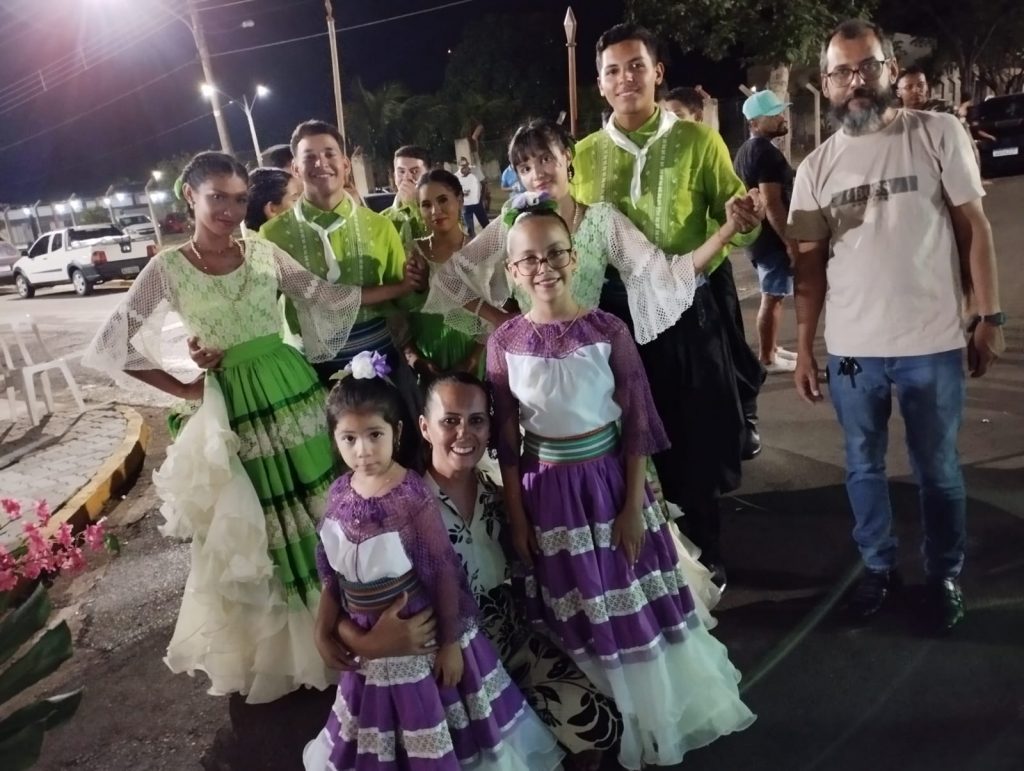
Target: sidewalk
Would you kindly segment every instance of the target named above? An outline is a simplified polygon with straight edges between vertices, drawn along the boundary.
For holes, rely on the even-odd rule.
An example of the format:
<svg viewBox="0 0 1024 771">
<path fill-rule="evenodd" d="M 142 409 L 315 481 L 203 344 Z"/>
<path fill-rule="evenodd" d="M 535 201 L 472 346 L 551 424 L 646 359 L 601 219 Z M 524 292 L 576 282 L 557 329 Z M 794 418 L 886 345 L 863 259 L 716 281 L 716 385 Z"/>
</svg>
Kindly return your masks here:
<svg viewBox="0 0 1024 771">
<path fill-rule="evenodd" d="M 59 403 L 57 411 L 44 417 L 39 426 L 32 426 L 25 415 L 10 423 L 5 399 L 0 430 L 0 496 L 18 499 L 23 506 L 30 507 L 37 501 L 46 501 L 54 515 L 54 527 L 67 520 L 79 524 L 83 517 L 95 518 L 121 482 L 139 468 L 143 459 L 148 432 L 140 415 L 130 408 L 112 405 L 94 406 L 79 414 Z"/>
</svg>

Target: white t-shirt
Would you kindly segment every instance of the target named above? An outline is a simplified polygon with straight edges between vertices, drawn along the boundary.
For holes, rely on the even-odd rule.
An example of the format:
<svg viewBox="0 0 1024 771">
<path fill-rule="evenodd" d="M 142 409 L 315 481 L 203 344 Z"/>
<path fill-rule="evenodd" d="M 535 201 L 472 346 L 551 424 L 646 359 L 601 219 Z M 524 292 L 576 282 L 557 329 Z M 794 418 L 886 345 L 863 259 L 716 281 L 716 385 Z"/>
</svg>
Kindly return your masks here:
<svg viewBox="0 0 1024 771">
<path fill-rule="evenodd" d="M 460 182 L 464 195 L 464 205 L 468 206 L 478 204 L 481 197 L 481 182 L 472 171 L 468 174 L 464 175 L 460 172 L 456 175 Z"/>
<path fill-rule="evenodd" d="M 970 141 L 955 117 L 941 113 L 901 110 L 891 124 L 879 132 L 853 137 L 841 129 L 812 153 L 798 167 L 789 214 L 788 237 L 802 241 L 829 240 L 831 253 L 827 266 L 825 339 L 828 353 L 841 356 L 890 357 L 934 354 L 965 346 L 961 315 L 962 293 L 958 252 L 947 204 L 956 207 L 985 195 Z"/>
</svg>

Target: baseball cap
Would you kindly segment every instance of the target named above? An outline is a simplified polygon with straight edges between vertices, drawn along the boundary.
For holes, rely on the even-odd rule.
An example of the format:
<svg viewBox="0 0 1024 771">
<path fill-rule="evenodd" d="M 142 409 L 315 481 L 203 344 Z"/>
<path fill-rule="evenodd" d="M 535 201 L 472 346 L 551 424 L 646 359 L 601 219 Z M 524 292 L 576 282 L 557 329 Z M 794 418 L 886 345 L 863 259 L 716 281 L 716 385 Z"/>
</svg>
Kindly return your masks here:
<svg viewBox="0 0 1024 771">
<path fill-rule="evenodd" d="M 767 116 L 774 116 L 782 114 L 791 103 L 781 101 L 775 93 L 769 90 L 757 91 L 746 99 L 742 106 L 742 113 L 747 120 L 752 120 L 756 118 Z"/>
</svg>

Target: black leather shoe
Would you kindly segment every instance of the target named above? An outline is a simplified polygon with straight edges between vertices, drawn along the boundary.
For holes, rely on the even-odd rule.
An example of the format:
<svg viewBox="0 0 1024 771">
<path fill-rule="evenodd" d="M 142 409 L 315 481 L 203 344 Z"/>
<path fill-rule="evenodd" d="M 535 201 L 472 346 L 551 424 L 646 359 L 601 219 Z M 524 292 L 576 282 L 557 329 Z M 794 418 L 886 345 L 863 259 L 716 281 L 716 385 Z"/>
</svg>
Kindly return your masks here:
<svg viewBox="0 0 1024 771">
<path fill-rule="evenodd" d="M 728 580 L 725 564 L 719 559 L 706 565 L 710 573 L 710 581 L 718 588 L 720 593 L 724 593 Z"/>
<path fill-rule="evenodd" d="M 928 587 L 936 627 L 942 632 L 948 632 L 960 622 L 965 616 L 965 610 L 962 592 L 958 582 L 955 578 L 948 578 L 929 582 Z"/>
<path fill-rule="evenodd" d="M 746 418 L 744 422 L 745 426 L 744 439 L 741 457 L 744 461 L 753 459 L 762 451 L 762 444 L 755 419 Z"/>
<path fill-rule="evenodd" d="M 881 571 L 866 570 L 857 585 L 853 588 L 848 597 L 846 605 L 846 611 L 851 620 L 857 622 L 867 621 L 878 613 L 892 593 L 902 587 L 902 579 L 897 570 Z"/>
</svg>

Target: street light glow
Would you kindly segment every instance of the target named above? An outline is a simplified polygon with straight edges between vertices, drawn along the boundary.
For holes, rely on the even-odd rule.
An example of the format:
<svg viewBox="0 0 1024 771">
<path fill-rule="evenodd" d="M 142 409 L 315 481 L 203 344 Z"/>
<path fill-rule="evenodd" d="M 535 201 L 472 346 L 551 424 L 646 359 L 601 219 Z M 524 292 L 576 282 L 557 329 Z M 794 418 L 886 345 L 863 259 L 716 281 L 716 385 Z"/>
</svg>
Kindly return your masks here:
<svg viewBox="0 0 1024 771">
<path fill-rule="evenodd" d="M 82 207 L 82 202 L 78 199 L 70 199 L 69 203 L 71 207 L 74 211 L 81 211 Z"/>
<path fill-rule="evenodd" d="M 60 203 L 59 203 L 55 205 L 55 209 L 57 213 L 63 214 L 65 212 L 66 208 L 64 204 Z"/>
<path fill-rule="evenodd" d="M 104 197 L 103 200 L 103 204 L 108 207 L 110 206 L 112 202 L 110 197 Z"/>
<path fill-rule="evenodd" d="M 163 172 L 159 170 L 152 170 L 152 176 L 154 180 L 159 181 L 163 178 Z"/>
<path fill-rule="evenodd" d="M 200 86 L 200 90 L 203 96 L 207 98 L 211 98 L 214 94 L 216 90 L 214 86 L 208 83 L 203 82 Z"/>
<path fill-rule="evenodd" d="M 127 198 L 127 194 L 123 192 L 118 192 L 115 194 L 118 201 L 123 201 Z"/>
<path fill-rule="evenodd" d="M 166 193 L 163 191 L 154 191 L 150 196 L 151 200 L 156 203 L 163 202 L 166 198 Z"/>
<path fill-rule="evenodd" d="M 22 207 L 22 211 L 26 216 L 30 216 L 32 214 L 32 210 L 29 207 L 25 206 L 26 207 Z"/>
<path fill-rule="evenodd" d="M 270 89 L 263 85 L 257 85 L 256 90 L 256 96 L 262 98 L 267 97 L 270 93 Z"/>
</svg>

